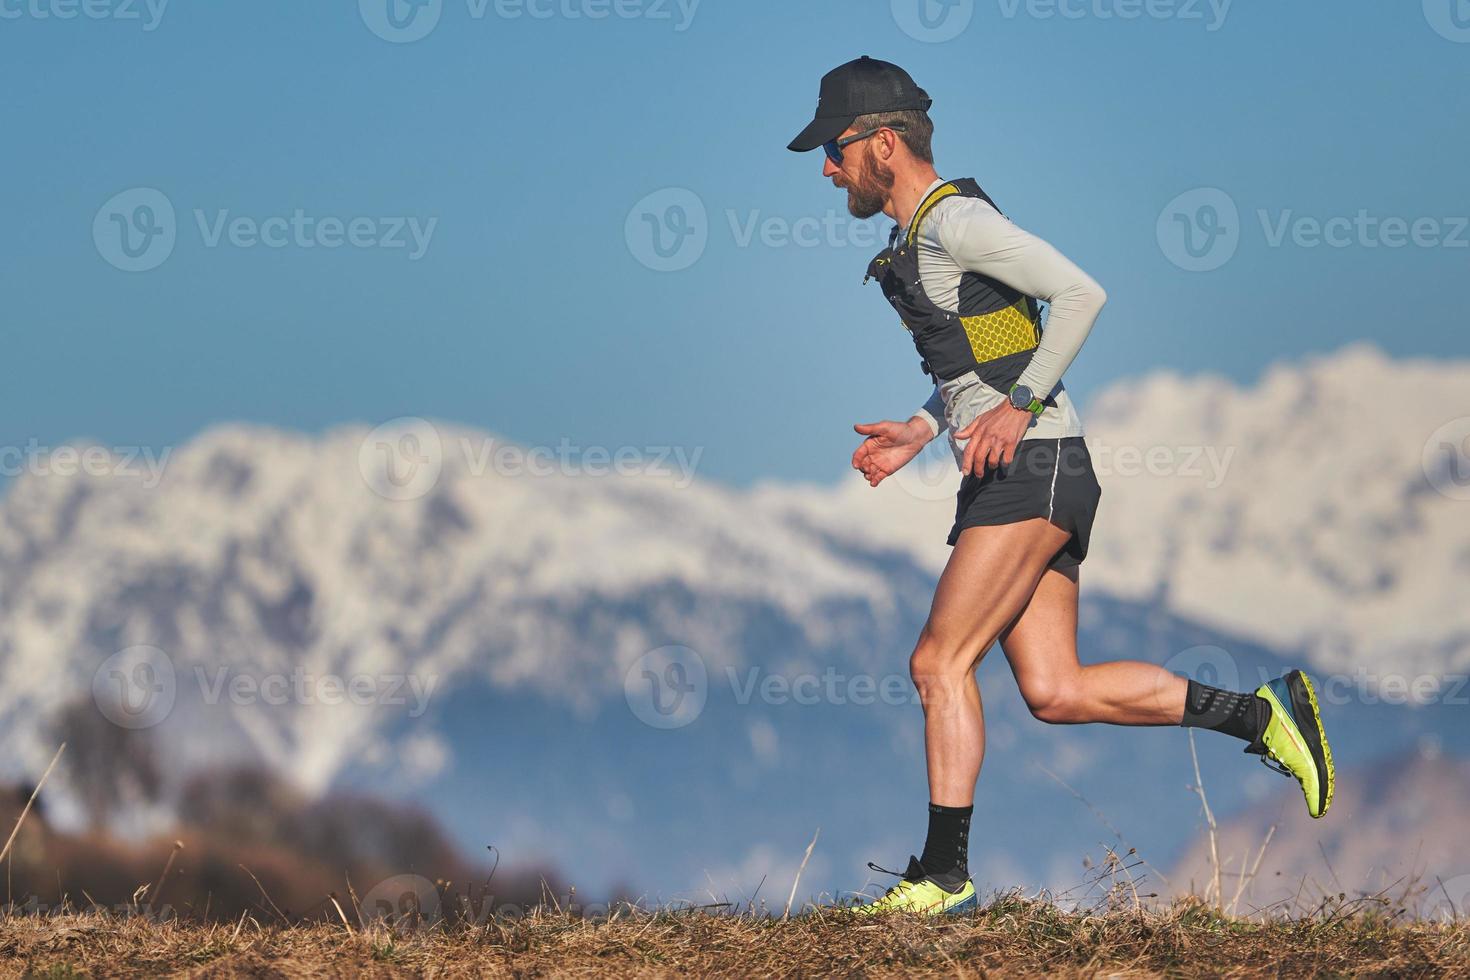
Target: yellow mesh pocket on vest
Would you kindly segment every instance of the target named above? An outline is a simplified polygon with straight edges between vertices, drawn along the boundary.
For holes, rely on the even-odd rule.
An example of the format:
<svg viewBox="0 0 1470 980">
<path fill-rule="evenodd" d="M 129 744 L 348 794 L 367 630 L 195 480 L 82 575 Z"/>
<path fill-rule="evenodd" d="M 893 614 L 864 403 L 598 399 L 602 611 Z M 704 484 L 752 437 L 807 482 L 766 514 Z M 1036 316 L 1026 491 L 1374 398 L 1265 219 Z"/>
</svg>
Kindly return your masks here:
<svg viewBox="0 0 1470 980">
<path fill-rule="evenodd" d="M 988 314 L 960 318 L 976 361 L 984 362 L 1032 349 L 1039 343 L 1039 331 L 1028 315 L 1026 301 L 1023 296 L 1015 304 Z"/>
</svg>

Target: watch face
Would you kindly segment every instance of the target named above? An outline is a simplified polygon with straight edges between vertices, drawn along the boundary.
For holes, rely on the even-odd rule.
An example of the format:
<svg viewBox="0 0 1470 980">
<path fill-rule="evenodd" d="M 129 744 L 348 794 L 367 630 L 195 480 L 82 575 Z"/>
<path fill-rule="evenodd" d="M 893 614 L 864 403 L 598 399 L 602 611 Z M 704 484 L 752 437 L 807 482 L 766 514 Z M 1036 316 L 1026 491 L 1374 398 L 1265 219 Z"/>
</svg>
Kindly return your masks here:
<svg viewBox="0 0 1470 980">
<path fill-rule="evenodd" d="M 1031 391 L 1028 387 L 1021 385 L 1017 385 L 1010 393 L 1010 402 L 1015 407 L 1024 409 L 1028 408 L 1033 400 L 1033 396 Z"/>
</svg>

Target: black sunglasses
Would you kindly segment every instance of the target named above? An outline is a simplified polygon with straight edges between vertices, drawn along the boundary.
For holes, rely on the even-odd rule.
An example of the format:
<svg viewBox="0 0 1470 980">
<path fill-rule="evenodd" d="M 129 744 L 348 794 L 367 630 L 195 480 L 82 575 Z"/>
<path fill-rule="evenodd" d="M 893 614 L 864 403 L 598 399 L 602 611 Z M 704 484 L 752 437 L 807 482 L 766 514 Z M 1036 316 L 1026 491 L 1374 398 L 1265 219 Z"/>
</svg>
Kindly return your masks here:
<svg viewBox="0 0 1470 980">
<path fill-rule="evenodd" d="M 822 145 L 825 153 L 835 166 L 841 166 L 843 162 L 843 148 L 851 144 L 868 138 L 884 129 L 889 129 L 902 132 L 906 129 L 903 123 L 895 123 L 891 125 L 875 127 L 860 133 L 844 138 L 835 138 L 826 142 Z"/>
</svg>

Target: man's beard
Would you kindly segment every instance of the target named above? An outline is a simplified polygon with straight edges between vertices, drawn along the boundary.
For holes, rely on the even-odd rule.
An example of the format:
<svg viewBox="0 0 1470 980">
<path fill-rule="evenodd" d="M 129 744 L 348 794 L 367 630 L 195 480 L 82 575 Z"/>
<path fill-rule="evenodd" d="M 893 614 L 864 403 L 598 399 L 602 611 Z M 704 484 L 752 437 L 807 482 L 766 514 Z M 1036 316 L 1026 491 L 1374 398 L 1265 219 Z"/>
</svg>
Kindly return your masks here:
<svg viewBox="0 0 1470 980">
<path fill-rule="evenodd" d="M 858 219 L 867 219 L 880 212 L 894 184 L 894 176 L 892 170 L 876 160 L 873 155 L 867 154 L 860 165 L 856 180 L 848 186 L 848 207 L 851 214 Z"/>
</svg>

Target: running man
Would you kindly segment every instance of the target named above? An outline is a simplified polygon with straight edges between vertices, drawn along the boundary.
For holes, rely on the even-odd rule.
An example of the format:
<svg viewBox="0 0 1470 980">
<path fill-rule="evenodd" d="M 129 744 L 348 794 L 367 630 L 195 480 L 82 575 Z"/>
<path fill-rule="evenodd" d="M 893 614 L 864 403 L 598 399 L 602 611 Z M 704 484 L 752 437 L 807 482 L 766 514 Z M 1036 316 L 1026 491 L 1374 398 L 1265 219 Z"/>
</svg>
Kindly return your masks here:
<svg viewBox="0 0 1470 980">
<path fill-rule="evenodd" d="M 946 430 L 963 476 L 949 542 L 953 548 L 909 663 L 923 705 L 930 800 L 926 844 L 883 897 L 854 910 L 862 915 L 902 911 L 934 914 L 975 907 L 976 894 L 968 873 L 968 830 L 985 744 L 981 697 L 973 671 L 997 639 L 1031 712 L 1045 723 L 1199 727 L 1239 738 L 1268 765 L 1299 780 L 1311 817 L 1323 816 L 1333 797 L 1333 765 L 1311 681 L 1299 670 L 1245 694 L 1216 689 L 1139 661 L 1080 665 L 1076 648 L 1078 576 L 1100 494 L 1077 412 L 1060 381 L 1091 330 L 1106 298 L 1101 286 L 1049 244 L 1012 224 L 973 179 L 941 180 L 932 162 L 930 97 L 898 66 L 863 56 L 824 75 L 815 119 L 788 145 L 792 151 L 825 150 L 823 176 L 847 192 L 849 212 L 862 220 L 883 212 L 896 223 L 888 246 L 867 269 L 909 332 L 935 390 L 910 420 L 856 425 L 864 439 L 851 460 L 875 488 Z M 1044 329 L 1038 303 L 1050 305 Z"/>
</svg>

